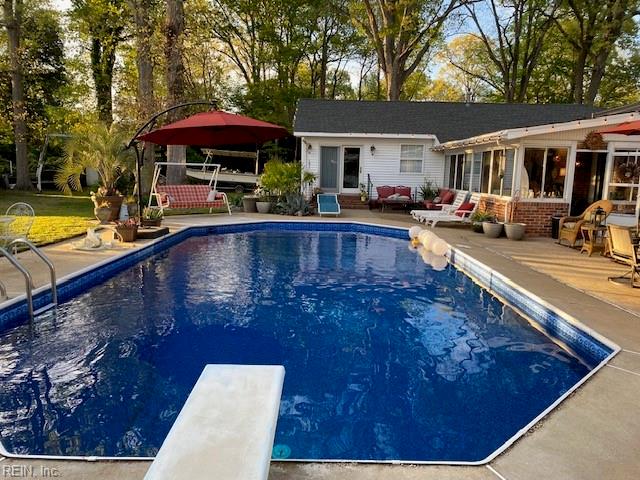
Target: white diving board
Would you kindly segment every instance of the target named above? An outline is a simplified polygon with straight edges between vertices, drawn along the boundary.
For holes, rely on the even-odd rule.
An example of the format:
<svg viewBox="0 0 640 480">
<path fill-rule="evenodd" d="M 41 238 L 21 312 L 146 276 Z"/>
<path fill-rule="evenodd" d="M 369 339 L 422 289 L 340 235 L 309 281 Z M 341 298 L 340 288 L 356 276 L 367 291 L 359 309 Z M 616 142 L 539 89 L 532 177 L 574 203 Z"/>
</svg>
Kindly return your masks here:
<svg viewBox="0 0 640 480">
<path fill-rule="evenodd" d="M 268 475 L 285 372 L 283 366 L 223 365 L 207 365 L 199 378 L 145 476 L 145 480 L 198 480 L 202 479 L 231 480 L 266 480 Z"/>
</svg>

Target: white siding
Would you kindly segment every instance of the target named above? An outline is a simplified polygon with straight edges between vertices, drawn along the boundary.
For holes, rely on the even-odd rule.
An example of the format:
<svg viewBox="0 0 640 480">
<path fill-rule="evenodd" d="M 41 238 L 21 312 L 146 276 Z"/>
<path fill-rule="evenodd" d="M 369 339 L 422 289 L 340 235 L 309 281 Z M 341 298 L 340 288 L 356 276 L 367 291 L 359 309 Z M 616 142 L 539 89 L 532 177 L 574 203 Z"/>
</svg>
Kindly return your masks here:
<svg viewBox="0 0 640 480">
<path fill-rule="evenodd" d="M 303 169 L 318 175 L 320 170 L 319 160 L 320 146 L 341 146 L 340 159 L 342 159 L 342 147 L 361 146 L 361 164 L 360 182 L 366 184 L 368 173 L 373 184 L 372 197 L 376 197 L 375 187 L 385 185 L 395 186 L 400 185 L 409 186 L 414 189 L 424 184 L 426 178 L 439 186 L 442 185 L 444 174 L 444 153 L 432 151 L 433 141 L 429 140 L 409 138 L 405 139 L 387 139 L 351 137 L 347 138 L 335 137 L 303 137 L 302 157 Z M 413 145 L 424 145 L 423 171 L 419 173 L 400 173 L 400 152 L 402 144 Z M 371 145 L 375 145 L 375 153 L 371 153 Z"/>
</svg>

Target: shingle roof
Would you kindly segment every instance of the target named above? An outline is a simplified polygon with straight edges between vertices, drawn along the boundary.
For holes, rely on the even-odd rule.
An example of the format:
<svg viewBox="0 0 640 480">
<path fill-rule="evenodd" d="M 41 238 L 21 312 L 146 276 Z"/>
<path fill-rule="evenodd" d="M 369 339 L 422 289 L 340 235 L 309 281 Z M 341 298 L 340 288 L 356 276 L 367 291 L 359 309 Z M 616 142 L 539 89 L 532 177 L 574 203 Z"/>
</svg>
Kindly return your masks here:
<svg viewBox="0 0 640 480">
<path fill-rule="evenodd" d="M 571 104 L 510 104 L 488 103 L 380 101 L 360 101 L 300 99 L 294 121 L 294 132 L 355 133 L 380 134 L 433 134 L 442 143 L 506 129 L 565 122 L 580 119 L 589 118 L 600 109 L 591 106 Z"/>
</svg>

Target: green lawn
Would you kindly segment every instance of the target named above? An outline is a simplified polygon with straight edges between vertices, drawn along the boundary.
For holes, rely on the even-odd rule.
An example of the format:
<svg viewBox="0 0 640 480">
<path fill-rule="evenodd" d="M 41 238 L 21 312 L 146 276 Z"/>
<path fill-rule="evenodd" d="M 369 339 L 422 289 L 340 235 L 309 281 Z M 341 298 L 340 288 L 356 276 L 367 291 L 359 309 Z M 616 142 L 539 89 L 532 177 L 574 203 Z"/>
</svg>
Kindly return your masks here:
<svg viewBox="0 0 640 480">
<path fill-rule="evenodd" d="M 49 191 L 41 193 L 31 192 L 22 192 L 7 190 L 0 190 L 0 215 L 3 215 L 8 207 L 15 202 L 25 202 L 30 204 L 34 209 L 36 217 L 28 238 L 40 246 L 58 242 L 75 236 L 84 233 L 89 226 L 96 224 L 92 203 L 87 193 L 76 193 L 72 196 L 65 195 L 57 191 Z M 177 209 L 165 211 L 165 215 L 202 214 L 209 213 L 209 209 Z M 241 194 L 229 193 L 229 200 L 232 205 L 241 202 Z M 213 213 L 225 213 L 227 209 L 214 209 Z"/>
<path fill-rule="evenodd" d="M 64 195 L 56 191 L 39 193 L 31 192 L 21 192 L 6 190 L 0 190 L 0 215 L 4 213 L 9 206 L 16 202 L 25 202 L 30 204 L 34 209 L 36 217 L 28 238 L 40 246 L 60 241 L 85 232 L 88 226 L 94 224 L 93 205 L 88 195 L 83 193 L 78 193 L 71 196 Z"/>
</svg>

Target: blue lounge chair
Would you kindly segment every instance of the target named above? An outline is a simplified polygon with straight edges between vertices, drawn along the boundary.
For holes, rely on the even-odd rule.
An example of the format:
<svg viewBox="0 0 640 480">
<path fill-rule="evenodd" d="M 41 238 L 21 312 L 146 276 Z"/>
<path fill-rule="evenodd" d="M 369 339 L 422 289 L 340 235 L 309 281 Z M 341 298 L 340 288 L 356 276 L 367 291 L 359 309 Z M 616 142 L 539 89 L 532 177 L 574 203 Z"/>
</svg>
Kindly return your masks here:
<svg viewBox="0 0 640 480">
<path fill-rule="evenodd" d="M 337 194 L 318 194 L 317 196 L 318 212 L 321 217 L 324 214 L 332 214 L 337 216 L 340 215 L 340 206 L 337 198 Z"/>
</svg>

